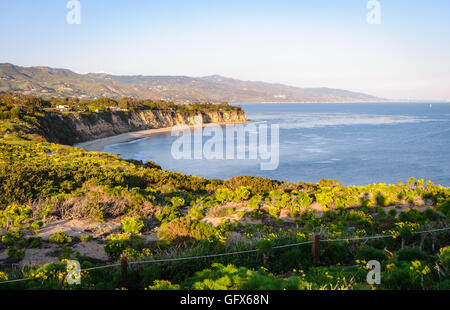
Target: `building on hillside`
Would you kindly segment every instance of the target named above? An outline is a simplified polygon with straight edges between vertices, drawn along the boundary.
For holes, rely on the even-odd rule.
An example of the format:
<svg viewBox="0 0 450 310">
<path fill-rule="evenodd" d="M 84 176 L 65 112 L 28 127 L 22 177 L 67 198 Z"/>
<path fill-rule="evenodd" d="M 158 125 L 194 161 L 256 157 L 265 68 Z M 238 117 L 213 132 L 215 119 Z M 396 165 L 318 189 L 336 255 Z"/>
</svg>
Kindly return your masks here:
<svg viewBox="0 0 450 310">
<path fill-rule="evenodd" d="M 122 111 L 126 111 L 127 110 L 117 107 L 108 107 L 108 109 L 112 112 Z"/>
<path fill-rule="evenodd" d="M 67 105 L 59 105 L 55 107 L 57 108 L 56 109 L 60 111 L 72 111 L 72 108 Z"/>
</svg>

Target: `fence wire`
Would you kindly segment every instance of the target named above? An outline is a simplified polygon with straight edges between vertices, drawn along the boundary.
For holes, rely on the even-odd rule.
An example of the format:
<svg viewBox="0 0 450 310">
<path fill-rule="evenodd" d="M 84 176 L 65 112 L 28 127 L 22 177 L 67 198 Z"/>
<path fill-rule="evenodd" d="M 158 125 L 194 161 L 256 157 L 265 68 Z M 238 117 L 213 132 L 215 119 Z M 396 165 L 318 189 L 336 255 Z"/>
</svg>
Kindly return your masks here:
<svg viewBox="0 0 450 310">
<path fill-rule="evenodd" d="M 251 253 L 261 252 L 259 249 L 251 249 L 253 250 L 248 250 L 215 254 L 198 256 L 183 257 L 162 259 L 154 260 L 142 260 L 132 261 L 126 262 L 130 265 L 137 264 L 157 263 L 190 260 L 210 258 Z M 355 241 L 359 241 L 375 239 L 394 237 L 394 235 L 376 235 L 374 236 L 370 236 L 353 238 L 331 239 L 325 239 L 319 241 L 321 242 L 336 242 Z M 112 264 L 88 268 L 83 269 L 80 271 L 89 271 L 109 268 L 121 266 L 120 262 Z M 312 244 L 314 241 L 306 241 L 304 242 L 283 245 L 271 247 L 274 249 L 277 249 L 291 247 L 308 244 Z M 435 229 L 423 231 L 415 232 L 412 234 L 420 234 L 437 232 L 449 230 L 450 227 L 444 227 L 446 228 Z M 29 280 L 33 280 L 33 278 L 25 278 L 21 279 L 16 279 L 12 280 L 0 281 L 0 284 L 11 283 L 25 281 Z"/>
</svg>

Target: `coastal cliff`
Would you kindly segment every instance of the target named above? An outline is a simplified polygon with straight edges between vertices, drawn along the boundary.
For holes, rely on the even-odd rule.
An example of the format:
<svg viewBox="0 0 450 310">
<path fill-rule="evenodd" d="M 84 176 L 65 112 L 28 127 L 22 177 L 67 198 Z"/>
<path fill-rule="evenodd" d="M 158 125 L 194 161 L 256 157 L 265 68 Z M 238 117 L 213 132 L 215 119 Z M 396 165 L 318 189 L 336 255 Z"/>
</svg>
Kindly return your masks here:
<svg viewBox="0 0 450 310">
<path fill-rule="evenodd" d="M 131 132 L 171 127 L 179 124 L 194 125 L 195 116 L 201 116 L 204 124 L 213 123 L 242 123 L 247 121 L 245 113 L 240 106 L 232 106 L 224 102 L 215 104 L 207 102 L 184 105 L 171 102 L 122 98 L 118 100 L 107 98 L 101 98 L 94 100 L 82 100 L 75 98 L 67 98 L 63 100 L 51 98 L 43 98 L 0 94 L 0 138 L 18 138 L 40 142 L 51 142 L 60 144 L 71 145 L 92 140 L 100 139 Z"/>
<path fill-rule="evenodd" d="M 204 123 L 241 123 L 247 121 L 244 110 L 220 111 L 209 111 L 192 113 L 160 110 L 142 110 L 134 112 L 108 112 L 96 114 L 71 113 L 66 116 L 68 123 L 77 132 L 74 142 L 80 142 L 107 137 L 128 132 L 158 128 L 170 127 L 179 124 L 193 125 L 195 115 L 201 115 Z"/>
</svg>

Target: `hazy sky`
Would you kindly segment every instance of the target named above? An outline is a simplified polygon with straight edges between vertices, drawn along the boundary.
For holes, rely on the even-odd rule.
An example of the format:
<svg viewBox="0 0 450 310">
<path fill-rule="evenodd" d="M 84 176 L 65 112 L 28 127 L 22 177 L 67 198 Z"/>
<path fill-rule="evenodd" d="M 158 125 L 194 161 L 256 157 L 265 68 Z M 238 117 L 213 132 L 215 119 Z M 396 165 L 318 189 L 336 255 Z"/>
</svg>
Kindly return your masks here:
<svg viewBox="0 0 450 310">
<path fill-rule="evenodd" d="M 0 5 L 0 61 L 26 66 L 41 65 L 68 68 L 80 73 L 105 72 L 117 74 L 170 75 L 202 76 L 216 74 L 247 80 L 257 80 L 282 83 L 302 87 L 332 87 L 364 92 L 388 98 L 450 99 L 450 0 L 381 0 L 381 25 L 371 25 L 366 22 L 368 0 L 276 0 L 268 1 L 238 0 L 81 0 L 81 25 L 71 25 L 66 22 L 68 0 L 1 0 Z"/>
</svg>

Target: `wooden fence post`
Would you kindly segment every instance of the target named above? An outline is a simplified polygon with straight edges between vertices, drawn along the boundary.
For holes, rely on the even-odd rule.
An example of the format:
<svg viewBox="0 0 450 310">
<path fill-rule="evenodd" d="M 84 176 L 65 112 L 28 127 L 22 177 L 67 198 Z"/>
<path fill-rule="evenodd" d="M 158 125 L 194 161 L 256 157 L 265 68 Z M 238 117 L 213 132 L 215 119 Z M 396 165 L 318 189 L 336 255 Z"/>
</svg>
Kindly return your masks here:
<svg viewBox="0 0 450 310">
<path fill-rule="evenodd" d="M 421 236 L 420 245 L 420 249 L 423 250 L 424 242 L 427 235 L 427 233 L 422 233 Z"/>
<path fill-rule="evenodd" d="M 312 237 L 312 250 L 313 260 L 314 264 L 318 264 L 320 260 L 320 233 L 314 233 Z"/>
<path fill-rule="evenodd" d="M 126 254 L 121 254 L 120 258 L 121 266 L 121 267 L 122 287 L 127 288 L 127 271 L 128 267 L 127 258 Z"/>
<path fill-rule="evenodd" d="M 269 256 L 267 253 L 263 253 L 263 265 L 266 266 L 267 266 L 267 264 Z"/>
<path fill-rule="evenodd" d="M 434 253 L 435 249 L 436 237 L 436 232 L 433 232 L 432 235 L 432 250 Z"/>
</svg>

